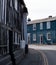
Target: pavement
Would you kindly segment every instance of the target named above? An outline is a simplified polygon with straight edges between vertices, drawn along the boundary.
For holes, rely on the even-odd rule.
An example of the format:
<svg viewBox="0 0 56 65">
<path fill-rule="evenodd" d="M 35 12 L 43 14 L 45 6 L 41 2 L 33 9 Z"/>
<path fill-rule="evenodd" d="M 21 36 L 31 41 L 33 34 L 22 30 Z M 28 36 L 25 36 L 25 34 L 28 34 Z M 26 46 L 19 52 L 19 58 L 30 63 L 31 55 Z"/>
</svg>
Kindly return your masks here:
<svg viewBox="0 0 56 65">
<path fill-rule="evenodd" d="M 56 45 L 39 45 L 35 44 L 31 44 L 30 43 L 29 48 L 31 48 L 39 50 L 56 50 Z"/>
<path fill-rule="evenodd" d="M 7 54 L 5 55 L 0 55 L 0 60 L 5 57 L 9 55 Z"/>
<path fill-rule="evenodd" d="M 4 56 L 6 55 L 0 56 L 0 65 L 12 65 L 11 57 L 8 53 L 8 55 Z M 14 52 L 14 56 L 16 63 L 16 65 L 21 61 L 24 56 L 24 50 L 20 49 L 21 50 L 18 50 Z"/>
<path fill-rule="evenodd" d="M 44 65 L 44 63 L 42 55 L 39 51 L 33 49 L 29 49 L 29 53 L 25 55 L 24 59 L 22 59 L 22 61 L 17 65 Z"/>
</svg>

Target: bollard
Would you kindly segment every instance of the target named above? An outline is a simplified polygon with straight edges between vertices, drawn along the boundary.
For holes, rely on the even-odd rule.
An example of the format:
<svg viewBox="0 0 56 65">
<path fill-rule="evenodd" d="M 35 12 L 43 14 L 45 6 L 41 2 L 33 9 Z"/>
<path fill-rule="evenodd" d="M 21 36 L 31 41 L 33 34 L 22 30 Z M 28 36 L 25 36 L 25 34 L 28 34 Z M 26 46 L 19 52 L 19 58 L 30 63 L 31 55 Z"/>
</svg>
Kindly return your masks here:
<svg viewBox="0 0 56 65">
<path fill-rule="evenodd" d="M 25 54 L 28 54 L 28 45 L 26 43 L 25 48 Z"/>
</svg>

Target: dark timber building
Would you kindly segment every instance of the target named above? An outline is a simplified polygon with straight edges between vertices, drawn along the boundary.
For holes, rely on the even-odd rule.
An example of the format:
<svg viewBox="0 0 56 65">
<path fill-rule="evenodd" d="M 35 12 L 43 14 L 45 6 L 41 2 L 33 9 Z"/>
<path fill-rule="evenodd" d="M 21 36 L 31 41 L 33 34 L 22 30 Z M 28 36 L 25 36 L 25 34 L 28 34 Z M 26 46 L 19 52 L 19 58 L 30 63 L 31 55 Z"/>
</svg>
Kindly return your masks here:
<svg viewBox="0 0 56 65">
<path fill-rule="evenodd" d="M 9 53 L 10 49 L 10 48 L 14 48 L 13 49 L 12 51 L 16 51 L 15 50 L 20 48 L 20 41 L 22 38 L 23 37 L 24 40 L 24 33 L 23 36 L 22 35 L 22 30 L 23 18 L 23 14 L 27 12 L 27 9 L 23 0 L 0 0 L 0 54 L 5 54 Z M 11 42 L 13 43 L 11 45 L 10 41 Z M 13 40 L 11 40 L 11 39 L 12 39 Z M 12 46 L 13 46 L 14 47 L 12 47 Z"/>
</svg>

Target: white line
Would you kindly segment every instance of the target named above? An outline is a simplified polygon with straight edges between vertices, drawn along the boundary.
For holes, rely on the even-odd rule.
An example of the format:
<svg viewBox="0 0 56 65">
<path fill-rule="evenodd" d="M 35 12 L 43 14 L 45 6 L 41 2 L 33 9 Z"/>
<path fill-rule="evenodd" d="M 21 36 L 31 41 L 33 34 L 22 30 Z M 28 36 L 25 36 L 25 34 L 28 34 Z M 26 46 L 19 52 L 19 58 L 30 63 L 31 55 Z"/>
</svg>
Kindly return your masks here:
<svg viewBox="0 0 56 65">
<path fill-rule="evenodd" d="M 38 53 L 39 51 L 42 56 L 44 61 L 44 65 L 48 65 L 48 61 L 46 56 L 43 52 L 38 50 Z"/>
</svg>

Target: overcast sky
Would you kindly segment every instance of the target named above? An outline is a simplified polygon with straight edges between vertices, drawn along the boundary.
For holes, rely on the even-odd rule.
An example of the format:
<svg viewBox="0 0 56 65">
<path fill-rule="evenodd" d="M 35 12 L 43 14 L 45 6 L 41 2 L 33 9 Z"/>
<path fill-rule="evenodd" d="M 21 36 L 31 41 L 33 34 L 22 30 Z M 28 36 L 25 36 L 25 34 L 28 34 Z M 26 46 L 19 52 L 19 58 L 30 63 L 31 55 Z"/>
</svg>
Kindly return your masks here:
<svg viewBox="0 0 56 65">
<path fill-rule="evenodd" d="M 29 15 L 28 13 L 28 18 L 31 18 L 31 20 L 39 19 L 49 17 L 47 16 L 53 15 L 51 16 L 56 16 L 56 0 L 24 0 L 26 5 L 28 9 Z"/>
</svg>

